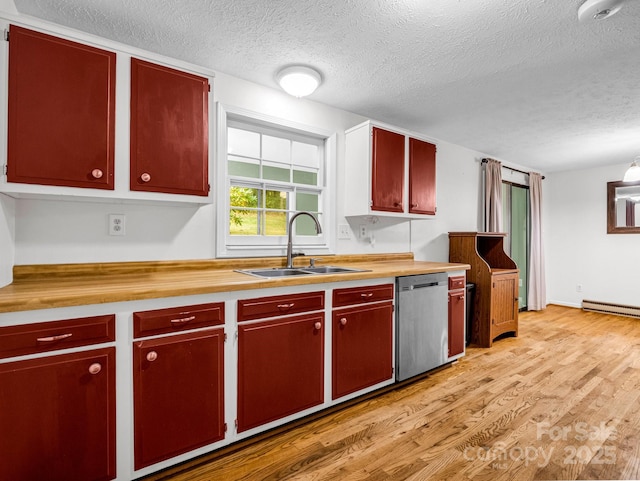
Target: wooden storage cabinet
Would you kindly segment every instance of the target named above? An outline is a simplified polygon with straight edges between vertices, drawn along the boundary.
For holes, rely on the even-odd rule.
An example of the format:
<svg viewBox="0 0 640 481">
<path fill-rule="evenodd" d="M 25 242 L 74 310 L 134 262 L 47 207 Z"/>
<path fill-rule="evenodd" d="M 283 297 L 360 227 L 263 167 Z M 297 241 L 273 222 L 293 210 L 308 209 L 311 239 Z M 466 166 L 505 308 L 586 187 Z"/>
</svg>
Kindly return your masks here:
<svg viewBox="0 0 640 481">
<path fill-rule="evenodd" d="M 393 301 L 394 285 L 388 285 L 340 289 L 333 290 L 334 308 L 332 315 L 332 399 L 336 399 L 393 378 Z M 343 302 L 350 299 L 351 303 Z"/>
<path fill-rule="evenodd" d="M 146 191 L 207 196 L 209 191 L 208 176 L 208 100 L 209 84 L 207 78 L 198 76 L 141 60 L 131 58 L 131 80 L 130 189 L 136 191 Z"/>
<path fill-rule="evenodd" d="M 518 336 L 518 268 L 514 261 L 505 253 L 503 244 L 505 233 L 449 232 L 450 245 L 449 258 L 450 262 L 466 263 L 472 265 L 467 274 L 468 280 L 476 285 L 474 300 L 474 321 L 472 326 L 471 343 L 490 348 L 496 337 L 508 333 Z"/>
<path fill-rule="evenodd" d="M 69 354 L 63 354 L 0 364 L 0 450 L 3 454 L 3 461 L 0 465 L 0 479 L 15 481 L 49 480 L 54 481 L 65 481 L 73 479 L 93 481 L 115 479 L 116 472 L 115 348 L 110 347 Z"/>
<path fill-rule="evenodd" d="M 518 327 L 518 302 L 519 280 L 518 271 L 506 270 L 495 270 L 491 278 L 491 299 L 490 304 L 491 334 L 494 338 L 504 333 L 513 332 L 517 337 Z"/>
<path fill-rule="evenodd" d="M 419 217 L 436 214 L 436 145 L 395 128 L 385 127 L 368 122 L 364 122 L 346 132 L 346 151 L 347 165 L 346 170 L 347 200 L 345 204 L 345 216 L 386 215 L 401 217 Z M 369 179 L 368 183 L 362 182 L 363 177 Z"/>
<path fill-rule="evenodd" d="M 7 178 L 8 182 L 114 190 L 115 77 L 116 54 L 111 52 L 11 25 L 9 47 L 8 139 Z"/>
<path fill-rule="evenodd" d="M 449 360 L 455 359 L 464 355 L 465 349 L 465 276 L 457 276 L 455 277 L 449 277 L 448 308 L 448 354 Z"/>
<path fill-rule="evenodd" d="M 242 432 L 320 404 L 324 401 L 324 309 L 293 316 L 280 316 L 266 320 L 240 323 L 238 327 L 238 369 L 237 430 Z M 296 305 L 297 295 L 287 296 L 274 296 L 271 303 L 268 298 L 238 300 L 238 313 L 246 312 L 249 305 L 273 305 Z M 324 296 L 324 292 L 303 294 L 303 298 Z M 309 309 L 318 309 L 317 305 Z"/>
<path fill-rule="evenodd" d="M 133 343 L 134 459 L 136 470 L 223 439 L 225 435 L 224 410 L 224 329 L 220 327 L 208 328 L 195 331 L 138 341 Z M 214 303 L 134 313 L 134 331 L 143 335 L 163 333 L 168 329 L 176 329 L 175 320 L 181 321 L 178 325 L 179 329 L 207 326 L 219 326 L 224 323 L 224 304 Z"/>
</svg>

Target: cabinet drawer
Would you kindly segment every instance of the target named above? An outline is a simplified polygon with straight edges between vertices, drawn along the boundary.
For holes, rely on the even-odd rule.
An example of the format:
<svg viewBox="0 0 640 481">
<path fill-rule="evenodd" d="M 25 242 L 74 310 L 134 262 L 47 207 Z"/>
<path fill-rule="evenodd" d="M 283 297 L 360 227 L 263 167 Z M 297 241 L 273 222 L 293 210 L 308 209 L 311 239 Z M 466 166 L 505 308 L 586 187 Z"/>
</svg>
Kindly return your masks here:
<svg viewBox="0 0 640 481">
<path fill-rule="evenodd" d="M 324 309 L 324 291 L 306 293 L 265 297 L 242 300 L 238 300 L 238 321 L 243 321 L 299 313 Z"/>
<path fill-rule="evenodd" d="M 0 328 L 0 358 L 5 358 L 36 353 L 115 341 L 115 314 L 56 321 L 51 321 Z"/>
<path fill-rule="evenodd" d="M 333 292 L 333 307 L 340 307 L 349 305 L 376 302 L 386 300 L 393 300 L 394 294 L 394 284 L 384 284 L 386 285 L 369 286 L 352 288 L 336 289 Z"/>
<path fill-rule="evenodd" d="M 154 310 L 137 312 L 133 313 L 134 338 L 165 333 L 175 332 L 186 329 L 191 329 L 219 325 L 224 323 L 224 303 L 212 303 Z"/>
<path fill-rule="evenodd" d="M 460 289 L 465 288 L 465 276 L 453 276 L 448 278 L 448 288 L 449 290 Z"/>
</svg>

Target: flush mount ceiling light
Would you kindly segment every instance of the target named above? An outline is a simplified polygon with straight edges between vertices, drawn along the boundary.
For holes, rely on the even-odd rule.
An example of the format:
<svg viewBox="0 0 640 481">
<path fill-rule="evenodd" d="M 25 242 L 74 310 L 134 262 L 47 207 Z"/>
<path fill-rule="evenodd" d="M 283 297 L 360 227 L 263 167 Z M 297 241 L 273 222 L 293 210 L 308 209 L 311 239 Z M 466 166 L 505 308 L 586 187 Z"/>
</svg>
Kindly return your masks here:
<svg viewBox="0 0 640 481">
<path fill-rule="evenodd" d="M 627 170 L 623 178 L 623 182 L 627 182 L 640 181 L 640 156 L 637 156 L 631 164 L 631 165 Z"/>
<path fill-rule="evenodd" d="M 600 20 L 608 18 L 615 14 L 622 8 L 623 0 L 585 0 L 580 6 L 578 10 L 578 17 L 581 22 L 584 22 L 592 20 Z"/>
<path fill-rule="evenodd" d="M 299 65 L 287 67 L 279 71 L 276 76 L 276 80 L 283 90 L 289 94 L 296 97 L 303 97 L 309 95 L 314 92 L 321 82 L 321 77 L 319 72 L 309 67 Z"/>
</svg>

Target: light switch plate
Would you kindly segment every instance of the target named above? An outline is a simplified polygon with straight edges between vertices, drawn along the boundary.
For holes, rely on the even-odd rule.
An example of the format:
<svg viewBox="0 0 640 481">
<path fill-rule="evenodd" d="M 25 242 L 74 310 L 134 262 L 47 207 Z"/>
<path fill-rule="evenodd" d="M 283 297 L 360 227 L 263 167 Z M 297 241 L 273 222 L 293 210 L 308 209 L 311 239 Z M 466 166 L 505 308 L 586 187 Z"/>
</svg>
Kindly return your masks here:
<svg viewBox="0 0 640 481">
<path fill-rule="evenodd" d="M 348 224 L 342 224 L 338 225 L 338 239 L 344 239 L 342 240 L 350 239 L 351 237 L 351 233 L 350 228 Z"/>
</svg>

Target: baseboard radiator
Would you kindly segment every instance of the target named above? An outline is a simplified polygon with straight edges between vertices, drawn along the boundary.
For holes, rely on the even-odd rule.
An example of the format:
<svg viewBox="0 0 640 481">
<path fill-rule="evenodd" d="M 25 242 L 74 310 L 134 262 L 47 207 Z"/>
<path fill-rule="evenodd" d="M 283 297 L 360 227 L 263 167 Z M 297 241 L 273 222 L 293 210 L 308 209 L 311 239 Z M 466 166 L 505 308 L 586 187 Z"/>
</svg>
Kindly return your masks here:
<svg viewBox="0 0 640 481">
<path fill-rule="evenodd" d="M 636 306 L 632 306 L 610 303 L 588 300 L 582 300 L 582 310 L 602 313 L 619 315 L 632 317 L 640 319 L 640 307 Z"/>
</svg>

